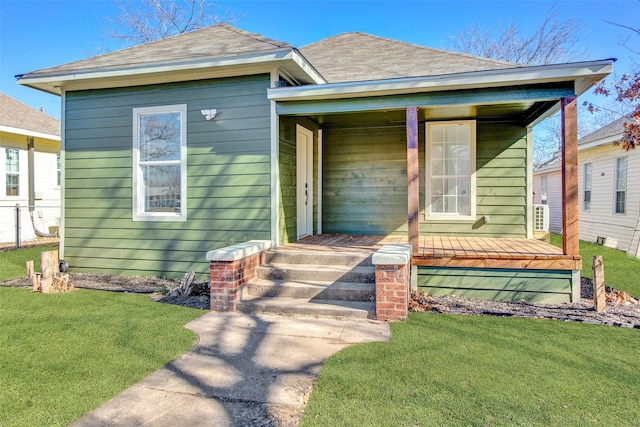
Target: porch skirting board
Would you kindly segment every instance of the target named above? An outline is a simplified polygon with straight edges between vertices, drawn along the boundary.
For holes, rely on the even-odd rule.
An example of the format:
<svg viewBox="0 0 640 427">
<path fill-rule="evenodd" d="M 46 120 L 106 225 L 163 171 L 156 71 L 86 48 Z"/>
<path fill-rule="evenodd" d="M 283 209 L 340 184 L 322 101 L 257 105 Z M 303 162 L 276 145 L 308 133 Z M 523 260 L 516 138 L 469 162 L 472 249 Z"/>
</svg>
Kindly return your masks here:
<svg viewBox="0 0 640 427">
<path fill-rule="evenodd" d="M 419 291 L 438 296 L 453 295 L 470 298 L 489 299 L 500 301 L 522 301 L 542 303 L 561 303 L 576 302 L 580 294 L 580 275 L 570 270 L 534 270 L 512 269 L 491 269 L 452 267 L 428 267 L 418 266 L 417 285 Z"/>
</svg>

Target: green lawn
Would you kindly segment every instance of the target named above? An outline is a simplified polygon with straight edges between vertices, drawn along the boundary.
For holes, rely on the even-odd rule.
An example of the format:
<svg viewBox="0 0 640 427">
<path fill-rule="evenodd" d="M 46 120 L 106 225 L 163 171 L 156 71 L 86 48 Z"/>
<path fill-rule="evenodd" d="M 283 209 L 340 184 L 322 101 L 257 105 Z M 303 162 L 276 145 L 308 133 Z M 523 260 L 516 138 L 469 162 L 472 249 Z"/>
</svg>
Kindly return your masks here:
<svg viewBox="0 0 640 427">
<path fill-rule="evenodd" d="M 595 255 L 601 255 L 603 260 L 605 276 L 605 283 L 610 286 L 630 294 L 636 297 L 640 297 L 640 259 L 632 257 L 622 251 L 591 243 L 584 241 L 580 241 L 580 254 L 583 260 L 581 276 L 592 278 L 592 257 Z M 551 244 L 562 248 L 562 239 L 561 235 L 555 234 L 551 234 Z"/>
<path fill-rule="evenodd" d="M 78 290 L 65 294 L 47 294 L 33 293 L 29 289 L 0 287 L 0 426 L 65 426 L 69 424 L 192 347 L 196 341 L 196 335 L 182 326 L 204 313 L 199 310 L 151 302 L 149 296 L 85 290 Z M 0 268 L 4 275 L 7 253 L 1 253 Z"/>
<path fill-rule="evenodd" d="M 35 271 L 40 272 L 40 253 L 43 251 L 50 251 L 57 250 L 59 246 L 55 245 L 56 246 L 43 246 L 9 250 L 0 252 L 0 281 L 1 281 L 22 276 L 26 276 L 26 261 L 33 260 L 35 265 Z"/>
<path fill-rule="evenodd" d="M 406 323 L 393 323 L 391 343 L 372 343 L 350 347 L 333 356 L 324 364 L 304 414 L 301 426 L 587 426 L 640 426 L 640 331 L 627 329 L 548 320 L 452 315 L 429 313 L 411 313 Z"/>
</svg>

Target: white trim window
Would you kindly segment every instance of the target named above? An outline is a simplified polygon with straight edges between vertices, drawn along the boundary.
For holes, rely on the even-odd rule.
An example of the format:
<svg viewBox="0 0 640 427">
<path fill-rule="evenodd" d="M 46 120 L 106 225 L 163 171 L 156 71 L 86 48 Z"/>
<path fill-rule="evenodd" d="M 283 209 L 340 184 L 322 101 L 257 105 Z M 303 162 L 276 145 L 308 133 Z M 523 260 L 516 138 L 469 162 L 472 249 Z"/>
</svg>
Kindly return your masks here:
<svg viewBox="0 0 640 427">
<path fill-rule="evenodd" d="M 426 123 L 426 188 L 427 194 L 425 211 L 427 219 L 460 220 L 474 220 L 476 208 L 476 122 L 472 120 L 464 121 L 432 122 Z"/>
<path fill-rule="evenodd" d="M 591 207 L 592 182 L 592 163 L 585 163 L 583 166 L 583 211 L 590 211 Z"/>
<path fill-rule="evenodd" d="M 137 108 L 133 110 L 133 221 L 186 221 L 186 120 L 187 112 L 185 104 L 177 105 Z"/>
<path fill-rule="evenodd" d="M 20 190 L 19 186 L 20 180 L 19 154 L 19 150 L 14 148 L 6 148 L 6 167 L 5 171 L 6 181 L 6 196 L 19 196 Z"/>
<path fill-rule="evenodd" d="M 614 214 L 626 214 L 626 200 L 627 178 L 627 156 L 615 158 L 615 182 L 614 205 Z"/>
</svg>

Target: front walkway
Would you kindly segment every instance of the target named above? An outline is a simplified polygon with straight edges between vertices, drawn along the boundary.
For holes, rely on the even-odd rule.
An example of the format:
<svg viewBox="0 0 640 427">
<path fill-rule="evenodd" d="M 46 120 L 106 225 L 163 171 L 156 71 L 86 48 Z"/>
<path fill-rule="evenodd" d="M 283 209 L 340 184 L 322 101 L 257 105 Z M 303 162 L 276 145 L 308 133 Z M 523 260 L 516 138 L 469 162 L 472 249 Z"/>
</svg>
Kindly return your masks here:
<svg viewBox="0 0 640 427">
<path fill-rule="evenodd" d="M 191 322 L 186 326 L 198 334 L 199 342 L 192 350 L 160 369 L 76 422 L 74 427 L 121 426 L 235 426 L 260 425 L 297 426 L 322 363 L 328 357 L 351 344 L 374 341 L 390 341 L 390 324 L 371 320 L 321 319 L 272 315 L 251 315 L 239 313 L 209 313 Z"/>
</svg>

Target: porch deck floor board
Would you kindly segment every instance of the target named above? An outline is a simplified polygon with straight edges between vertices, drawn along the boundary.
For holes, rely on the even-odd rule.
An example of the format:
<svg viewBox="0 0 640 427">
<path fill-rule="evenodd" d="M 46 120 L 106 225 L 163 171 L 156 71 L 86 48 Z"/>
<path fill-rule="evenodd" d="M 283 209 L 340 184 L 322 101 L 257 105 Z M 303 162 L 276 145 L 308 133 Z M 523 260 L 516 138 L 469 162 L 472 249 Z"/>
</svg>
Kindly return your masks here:
<svg viewBox="0 0 640 427">
<path fill-rule="evenodd" d="M 419 252 L 412 257 L 417 265 L 461 266 L 495 268 L 502 266 L 509 268 L 578 269 L 581 264 L 581 258 L 564 255 L 561 249 L 536 239 L 442 236 L 420 236 Z M 401 235 L 316 235 L 282 246 L 283 250 L 352 252 L 373 253 L 386 244 L 408 244 L 408 237 Z"/>
</svg>

